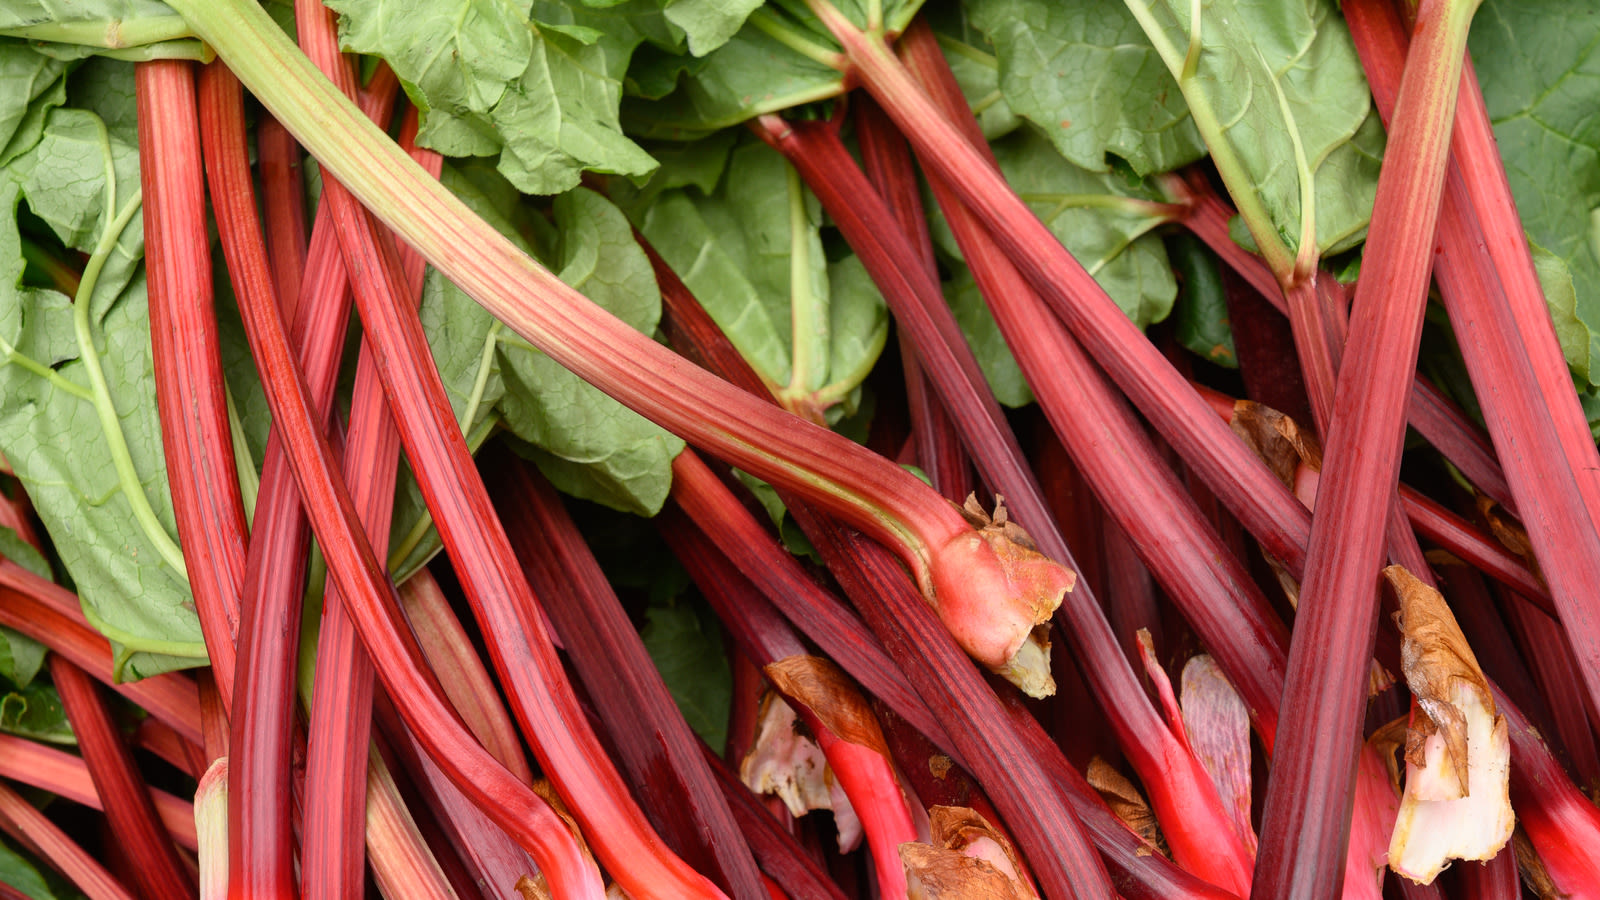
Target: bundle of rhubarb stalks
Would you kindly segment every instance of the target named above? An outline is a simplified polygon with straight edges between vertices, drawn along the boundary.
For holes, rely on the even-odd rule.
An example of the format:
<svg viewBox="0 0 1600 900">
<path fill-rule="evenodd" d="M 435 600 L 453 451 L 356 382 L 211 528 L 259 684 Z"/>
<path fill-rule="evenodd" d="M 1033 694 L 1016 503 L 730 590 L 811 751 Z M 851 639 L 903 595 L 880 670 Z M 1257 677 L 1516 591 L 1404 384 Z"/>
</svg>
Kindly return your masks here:
<svg viewBox="0 0 1600 900">
<path fill-rule="evenodd" d="M 0 898 L 411 898 L 1439 898 L 1600 897 L 1600 455 L 1587 411 L 1600 408 L 1600 225 L 1600 13 L 1579 0 L 1126 0 L 739 0 L 13 0 L 0 6 L 0 703 Z"/>
</svg>

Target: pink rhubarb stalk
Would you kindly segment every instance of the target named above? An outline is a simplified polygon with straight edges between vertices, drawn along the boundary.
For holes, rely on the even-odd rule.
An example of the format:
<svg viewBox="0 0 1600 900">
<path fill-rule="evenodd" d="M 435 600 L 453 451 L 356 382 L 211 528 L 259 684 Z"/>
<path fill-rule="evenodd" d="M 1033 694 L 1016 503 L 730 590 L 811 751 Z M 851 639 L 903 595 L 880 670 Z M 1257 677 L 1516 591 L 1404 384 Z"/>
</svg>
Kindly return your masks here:
<svg viewBox="0 0 1600 900">
<path fill-rule="evenodd" d="M 191 63 L 163 60 L 137 64 L 135 71 L 149 290 L 152 354 L 169 482 L 185 565 L 210 660 L 225 701 L 231 702 L 234 672 L 234 640 L 243 588 L 246 530 L 229 429 L 215 316 L 212 306 L 210 258 L 195 89 Z"/>
</svg>

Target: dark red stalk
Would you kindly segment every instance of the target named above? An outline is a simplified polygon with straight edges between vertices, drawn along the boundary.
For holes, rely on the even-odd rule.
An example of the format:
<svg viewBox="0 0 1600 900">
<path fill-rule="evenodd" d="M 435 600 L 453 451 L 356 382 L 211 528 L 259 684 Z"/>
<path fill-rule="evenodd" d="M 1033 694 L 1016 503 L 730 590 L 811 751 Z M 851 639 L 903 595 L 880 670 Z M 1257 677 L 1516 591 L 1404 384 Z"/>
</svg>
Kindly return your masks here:
<svg viewBox="0 0 1600 900">
<path fill-rule="evenodd" d="M 629 618 L 553 488 L 536 470 L 501 453 L 493 466 L 503 515 L 531 587 L 544 599 L 544 608 L 567 653 L 567 659 L 585 688 L 652 822 L 687 862 L 715 879 L 731 896 L 757 898 L 763 893 L 758 869 L 706 764 L 699 743 L 684 719 Z"/>
<path fill-rule="evenodd" d="M 1476 487 L 1505 505 L 1512 494 L 1488 439 L 1466 416 L 1459 406 L 1448 399 L 1430 382 L 1418 375 L 1412 385 L 1407 413 L 1409 423 L 1462 472 Z M 1186 179 L 1163 175 L 1165 188 L 1183 199 L 1189 211 L 1182 223 L 1225 261 L 1281 313 L 1288 314 L 1288 305 L 1265 261 L 1243 249 L 1229 236 L 1228 223 L 1234 213 L 1198 171 Z M 1347 330 L 1345 305 L 1329 302 L 1320 307 L 1332 330 L 1342 336 Z M 1326 272 L 1318 276 L 1319 291 L 1343 291 Z"/>
<path fill-rule="evenodd" d="M 96 789 L 117 842 L 140 863 L 133 869 L 141 893 L 149 900 L 183 900 L 194 896 L 195 886 L 157 814 L 153 800 L 91 677 L 59 655 L 50 657 L 50 671 Z"/>
<path fill-rule="evenodd" d="M 1532 261 L 1526 237 L 1509 186 L 1472 63 L 1469 58 L 1463 62 L 1462 87 L 1452 134 L 1452 166 L 1461 172 L 1468 204 L 1474 211 L 1515 322 L 1552 421 L 1591 517 L 1600 522 L 1600 457 L 1583 412 L 1572 389 L 1571 380 Z"/>
<path fill-rule="evenodd" d="M 300 880 L 307 900 L 360 897 L 363 879 L 365 802 L 374 672 L 335 587 L 330 582 L 325 590 L 308 741 L 306 821 L 308 832 L 322 839 L 307 842 Z M 387 545 L 400 445 L 368 353 L 362 352 L 358 366 L 343 464 L 344 475 L 368 535 L 376 546 Z M 348 282 L 340 279 L 339 289 L 307 300 L 340 310 L 337 324 L 301 331 L 302 354 L 320 411 L 329 408 L 350 305 Z M 378 123 L 386 119 L 396 91 L 392 71 L 385 66 L 362 96 L 374 99 L 369 115 Z M 406 257 L 406 297 L 420 298 L 423 266 L 414 252 Z M 419 160 L 437 178 L 443 162 L 438 154 L 423 150 Z M 301 536 L 308 532 L 297 499 L 291 505 Z M 295 490 L 286 467 L 281 474 L 287 490 Z M 408 113 L 409 133 L 415 135 L 415 113 Z M 319 221 L 332 235 L 332 215 Z M 343 270 L 342 259 L 330 259 L 331 267 Z M 336 250 L 328 241 L 330 258 Z"/>
<path fill-rule="evenodd" d="M 212 296 L 210 257 L 205 205 L 193 70 L 188 62 L 162 60 L 135 65 L 152 350 L 163 443 L 175 516 L 189 580 L 211 663 L 225 700 L 233 695 L 234 640 L 243 585 L 247 533 L 232 450 Z"/>
<path fill-rule="evenodd" d="M 491 656 L 527 739 L 607 868 L 637 900 L 677 891 L 689 896 L 716 896 L 716 888 L 668 851 L 651 830 L 586 725 L 540 617 L 536 600 L 520 572 L 432 364 L 422 327 L 413 310 L 396 301 L 396 263 L 386 235 L 375 235 L 373 221 L 338 182 L 328 179 L 323 183 L 336 217 L 347 266 L 372 273 L 353 280 L 368 347 L 372 350 L 414 472 L 491 650 Z M 354 86 L 349 64 L 338 54 L 334 16 L 315 2 L 297 2 L 297 21 L 306 53 L 350 96 Z M 391 696 L 411 697 L 390 687 Z"/>
<path fill-rule="evenodd" d="M 1010 759 L 1025 779 L 1036 765 L 1045 767 L 1040 777 L 1081 817 L 1115 878 L 1118 891 L 1126 898 L 1225 897 L 1234 895 L 1203 882 L 1155 854 L 1115 816 L 1024 709 L 1014 721 L 1028 749 L 1017 747 L 1008 729 L 996 729 L 994 698 L 986 684 L 976 688 L 980 710 L 971 714 L 954 705 L 944 678 L 962 680 L 971 667 L 956 666 L 944 673 L 939 662 L 923 662 L 922 649 L 905 641 L 887 613 L 880 615 L 873 630 L 899 638 L 897 659 L 904 659 L 921 697 L 906 705 L 899 693 L 885 693 L 885 681 L 866 668 L 853 667 L 844 649 L 872 647 L 874 657 L 883 655 L 874 639 L 839 642 L 836 634 L 862 627 L 852 615 L 831 615 L 812 627 L 806 624 L 834 602 L 786 605 L 783 612 L 848 671 L 914 725 L 927 718 L 928 703 L 937 703 L 943 719 L 961 728 L 965 722 L 982 734 L 966 734 L 959 740 L 940 723 L 916 726 L 993 792 L 1017 791 L 1020 783 L 1010 768 Z M 895 557 L 881 547 L 814 513 L 804 502 L 790 496 L 786 505 L 814 541 L 829 549 L 828 566 L 861 609 L 879 609 L 879 593 L 915 591 Z M 744 389 L 771 399 L 764 384 L 670 271 L 662 268 L 664 328 L 696 358 L 709 361 L 716 372 Z M 749 551 L 771 544 L 752 537 L 732 542 L 746 551 L 734 562 L 776 604 L 792 596 L 784 582 L 769 582 L 775 573 L 798 569 L 788 553 L 778 553 L 779 565 L 759 565 Z M 677 501 L 704 526 L 708 519 L 701 517 L 723 507 L 720 502 L 692 510 L 681 494 Z M 966 754 L 976 748 L 989 755 L 972 767 L 965 764 Z M 678 471 L 674 481 L 675 491 L 692 482 L 692 472 Z M 732 519 L 719 522 L 711 531 L 732 534 Z M 1015 810 L 1020 801 L 1009 797 L 1001 810 Z M 758 535 L 765 531 L 746 515 Z M 813 584 L 802 574 L 796 584 Z M 993 755 L 994 747 L 1003 748 L 1000 758 Z M 1030 795 L 1020 802 L 1039 801 Z"/>
<path fill-rule="evenodd" d="M 1401 507 L 1416 532 L 1440 545 L 1444 549 L 1519 593 L 1519 597 L 1548 615 L 1554 615 L 1554 607 L 1544 586 L 1522 561 L 1513 556 L 1496 540 L 1484 534 L 1470 523 L 1412 487 L 1402 484 L 1398 491 Z M 1314 499 L 1320 483 L 1320 472 L 1302 460 L 1294 474 L 1295 490 L 1309 506 Z M 1197 383 L 1195 387 L 1225 421 L 1233 421 L 1238 401 Z"/>
<path fill-rule="evenodd" d="M 1284 694 L 1297 700 L 1284 709 L 1284 743 L 1276 746 L 1267 792 L 1252 897 L 1291 899 L 1337 896 L 1342 880 L 1367 677 L 1377 625 L 1377 583 L 1404 432 L 1407 379 L 1417 355 L 1447 148 L 1445 127 L 1453 115 L 1461 51 L 1472 4 L 1423 1 L 1414 55 L 1405 78 L 1384 161 L 1335 400 Z"/>
<path fill-rule="evenodd" d="M 738 777 L 708 746 L 703 752 L 724 796 L 763 872 L 791 897 L 824 900 L 844 900 L 845 896 L 837 885 L 796 840 L 747 788 Z"/>
<path fill-rule="evenodd" d="M 1554 726 L 1554 735 L 1566 752 L 1577 784 L 1593 788 L 1600 787 L 1600 763 L 1581 677 L 1567 635 L 1563 633 L 1558 623 L 1528 607 L 1526 603 L 1513 599 L 1504 604 L 1505 613 L 1535 682 L 1540 688 L 1539 695 L 1548 705 Z"/>
<path fill-rule="evenodd" d="M 292 321 L 296 318 L 303 274 L 307 264 L 307 233 L 301 151 L 294 139 L 282 125 L 268 113 L 262 113 L 257 126 L 257 164 L 262 186 L 266 241 L 274 275 L 274 281 L 285 320 Z"/>
<path fill-rule="evenodd" d="M 1600 706 L 1600 634 L 1591 603 L 1593 586 L 1600 581 L 1600 533 L 1594 525 L 1600 504 L 1593 473 L 1600 465 L 1586 422 L 1578 412 L 1586 451 L 1574 446 L 1568 418 L 1559 433 L 1552 409 L 1578 408 L 1564 362 L 1559 364 L 1564 396 L 1552 396 L 1530 360 L 1529 346 L 1543 331 L 1554 341 L 1553 327 L 1541 302 L 1536 318 L 1515 314 L 1498 276 L 1516 274 L 1503 267 L 1498 271 L 1482 250 L 1485 240 L 1469 195 L 1465 173 L 1459 165 L 1448 170 L 1438 239 L 1441 251 L 1438 273 L 1442 296 L 1459 339 L 1461 351 L 1543 574 L 1560 616 L 1592 704 Z M 1351 2 L 1344 4 L 1381 112 L 1394 105 L 1395 64 L 1406 56 L 1402 27 L 1388 4 Z M 1498 163 L 1479 159 L 1475 180 L 1505 182 Z M 1510 225 L 1520 234 L 1520 226 L 1512 209 Z M 1459 83 L 1467 83 L 1466 74 L 1452 75 Z M 1468 143 L 1464 136 L 1451 146 Z"/>
<path fill-rule="evenodd" d="M 598 878 L 549 806 L 497 764 L 463 729 L 443 701 L 437 681 L 428 673 L 414 639 L 410 636 L 383 570 L 362 532 L 352 503 L 332 464 L 331 453 L 271 294 L 271 276 L 259 234 L 222 236 L 258 369 L 315 532 L 334 578 L 350 607 L 369 652 L 384 664 L 378 669 L 387 690 L 408 700 L 402 710 L 414 732 L 457 783 L 533 854 L 556 889 L 581 897 L 599 897 L 601 889 Z M 254 206 L 243 132 L 228 135 L 227 153 L 213 161 L 225 176 L 213 185 L 212 200 L 220 221 L 230 218 L 249 226 L 251 219 L 241 212 Z"/>
<path fill-rule="evenodd" d="M 183 675 L 171 672 L 134 681 L 118 681 L 109 640 L 92 628 L 82 614 L 78 598 L 68 590 L 8 561 L 0 561 L 0 623 L 34 638 L 175 729 L 187 741 L 199 743 L 203 740 L 194 682 Z"/>
<path fill-rule="evenodd" d="M 1520 880 L 1515 853 L 1509 846 L 1487 862 L 1463 862 L 1459 864 L 1464 900 L 1518 900 L 1522 895 Z"/>
<path fill-rule="evenodd" d="M 887 117 L 869 96 L 852 97 L 852 118 L 865 172 L 917 252 L 918 258 L 932 282 L 938 284 L 937 267 L 923 209 L 920 188 L 908 148 Z M 974 489 L 970 463 L 954 425 L 939 399 L 930 391 L 916 351 L 906 330 L 897 331 L 902 358 L 912 429 L 917 448 L 917 462 L 943 496 L 959 504 Z"/>
<path fill-rule="evenodd" d="M 95 810 L 104 810 L 103 802 L 83 758 L 52 747 L 12 735 L 0 734 L 0 776 L 43 790 L 58 797 Z M 195 850 L 197 842 L 193 808 L 191 802 L 152 787 L 149 791 L 158 817 L 171 841 L 187 850 Z"/>
</svg>

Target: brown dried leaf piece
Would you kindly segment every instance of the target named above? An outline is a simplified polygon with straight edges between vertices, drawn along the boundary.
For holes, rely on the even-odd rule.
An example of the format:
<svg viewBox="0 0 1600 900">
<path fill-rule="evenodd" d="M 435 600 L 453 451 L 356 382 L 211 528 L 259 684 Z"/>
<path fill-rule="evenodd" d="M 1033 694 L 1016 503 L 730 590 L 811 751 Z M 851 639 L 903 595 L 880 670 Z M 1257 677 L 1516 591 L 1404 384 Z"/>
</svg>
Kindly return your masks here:
<svg viewBox="0 0 1600 900">
<path fill-rule="evenodd" d="M 899 853 L 906 870 L 909 900 L 1033 900 L 1017 883 L 996 869 L 987 861 L 966 856 L 958 852 L 918 843 L 907 843 L 900 846 Z"/>
<path fill-rule="evenodd" d="M 1403 633 L 1402 670 L 1416 700 L 1406 744 L 1407 782 L 1389 849 L 1390 868 L 1415 881 L 1429 883 L 1453 859 L 1484 860 L 1494 856 L 1510 838 L 1515 820 L 1509 802 L 1509 733 L 1504 717 L 1497 715 L 1486 681 L 1471 650 L 1441 595 L 1398 566 L 1389 566 L 1384 571 L 1400 600 L 1399 624 Z"/>
<path fill-rule="evenodd" d="M 1117 817 L 1161 855 L 1170 858 L 1171 854 L 1154 813 L 1136 786 L 1119 771 L 1097 756 L 1090 760 L 1086 773 L 1086 780 L 1101 796 Z"/>
<path fill-rule="evenodd" d="M 929 810 L 931 840 L 933 845 L 958 852 L 970 857 L 984 860 L 1026 889 L 1027 896 L 1035 894 L 1020 857 L 1012 841 L 978 812 L 968 807 L 936 806 Z"/>
<path fill-rule="evenodd" d="M 1302 431 L 1294 420 L 1273 408 L 1248 400 L 1240 400 L 1235 403 L 1233 416 L 1229 427 L 1247 443 L 1287 487 L 1294 490 L 1298 468 L 1303 464 L 1320 472 L 1322 460 L 1321 448 L 1315 437 Z"/>
<path fill-rule="evenodd" d="M 792 656 L 770 663 L 763 670 L 773 687 L 788 698 L 805 706 L 831 731 L 842 740 L 869 748 L 887 757 L 890 751 L 882 731 L 865 698 L 847 674 L 829 659 L 811 656 Z"/>
</svg>

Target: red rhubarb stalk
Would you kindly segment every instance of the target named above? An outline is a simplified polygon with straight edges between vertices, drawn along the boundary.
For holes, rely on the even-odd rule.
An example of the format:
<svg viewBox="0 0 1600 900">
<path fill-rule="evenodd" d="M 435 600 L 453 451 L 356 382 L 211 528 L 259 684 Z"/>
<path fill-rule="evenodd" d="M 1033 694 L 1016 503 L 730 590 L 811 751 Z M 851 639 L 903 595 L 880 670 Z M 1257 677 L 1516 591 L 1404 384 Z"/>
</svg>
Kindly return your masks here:
<svg viewBox="0 0 1600 900">
<path fill-rule="evenodd" d="M 627 614 L 551 484 L 526 463 L 516 464 L 502 453 L 496 483 L 502 486 L 500 506 L 531 586 L 545 601 L 543 607 L 593 705 L 639 795 L 656 799 L 648 808 L 658 829 L 693 866 L 712 876 L 734 897 L 756 896 L 761 892 L 760 874 L 690 729 Z"/>
<path fill-rule="evenodd" d="M 222 236 L 252 349 L 303 500 L 333 577 L 352 612 L 370 654 L 384 664 L 378 669 L 388 691 L 409 700 L 402 709 L 410 727 L 458 784 L 529 850 L 554 888 L 575 897 L 598 898 L 603 893 L 599 877 L 550 807 L 490 757 L 464 729 L 446 704 L 402 618 L 394 592 L 362 530 L 349 495 L 334 468 L 329 447 L 285 333 L 270 287 L 271 277 L 259 232 Z M 213 186 L 212 199 L 220 220 L 231 218 L 249 228 L 255 223 L 243 210 L 254 209 L 245 137 L 239 130 L 228 137 L 228 153 L 216 160 L 220 177 Z"/>
<path fill-rule="evenodd" d="M 0 826 L 18 840 L 37 849 L 52 866 L 92 900 L 133 900 L 135 895 L 112 875 L 64 831 L 18 793 L 8 787 L 0 786 Z"/>
<path fill-rule="evenodd" d="M 184 900 L 194 895 L 194 882 L 156 812 L 152 797 L 93 680 L 79 668 L 58 656 L 50 657 L 50 671 L 95 786 L 96 792 L 103 800 L 106 816 L 121 848 L 139 862 L 132 868 L 141 894 L 149 900 Z"/>
<path fill-rule="evenodd" d="M 301 878 L 307 900 L 335 897 L 352 898 L 360 896 L 363 872 L 362 844 L 374 675 L 371 664 L 334 585 L 325 588 L 313 685 L 307 767 L 306 829 L 324 839 L 307 843 Z M 370 540 L 383 547 L 390 528 L 400 445 L 368 353 L 361 352 L 342 468 Z M 331 404 L 333 383 L 350 309 L 349 281 L 338 279 L 337 289 L 307 297 L 307 302 L 340 309 L 332 314 L 337 324 L 299 328 L 302 351 L 320 410 L 326 411 Z M 383 66 L 384 78 L 375 77 L 362 96 L 373 100 L 368 110 L 375 121 L 385 120 L 396 90 L 392 71 Z M 423 271 L 415 260 L 406 272 L 407 297 L 419 298 Z M 437 178 L 443 157 L 425 150 L 420 162 Z M 281 473 L 287 489 L 295 489 L 286 467 Z M 291 504 L 304 532 L 304 520 L 297 501 Z M 331 267 L 343 270 L 342 259 L 329 259 Z M 332 215 L 318 221 L 333 231 Z M 330 257 L 336 253 L 332 239 L 326 243 Z M 415 113 L 407 118 L 414 138 Z M 269 442 L 269 465 L 274 446 Z"/>
<path fill-rule="evenodd" d="M 184 562 L 210 660 L 224 699 L 231 704 L 239 598 L 243 592 L 246 528 L 229 428 L 211 287 L 210 245 L 207 227 L 193 68 L 188 62 L 161 60 L 135 66 L 149 292 L 152 354 L 167 470 Z"/>
<path fill-rule="evenodd" d="M 257 126 L 257 142 L 258 165 L 263 191 L 263 211 L 266 238 L 280 304 L 286 321 L 295 319 L 308 252 L 300 149 L 286 129 L 269 115 L 263 115 Z"/>
<path fill-rule="evenodd" d="M 1408 64 L 1383 166 L 1331 422 L 1317 514 L 1314 520 L 1284 696 L 1296 698 L 1281 723 L 1286 740 L 1277 746 L 1269 779 L 1252 897 L 1279 898 L 1333 897 L 1341 886 L 1353 780 L 1377 619 L 1378 573 L 1404 433 L 1405 390 L 1418 348 L 1451 120 L 1468 23 L 1477 3 L 1423 0 L 1415 49 Z"/>
<path fill-rule="evenodd" d="M 97 810 L 104 810 L 103 802 L 82 758 L 35 741 L 0 733 L 0 776 L 41 789 L 68 801 Z M 150 793 L 159 818 L 174 843 L 187 850 L 196 850 L 197 842 L 193 809 L 189 801 L 152 787 Z"/>
</svg>

